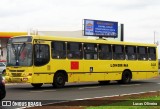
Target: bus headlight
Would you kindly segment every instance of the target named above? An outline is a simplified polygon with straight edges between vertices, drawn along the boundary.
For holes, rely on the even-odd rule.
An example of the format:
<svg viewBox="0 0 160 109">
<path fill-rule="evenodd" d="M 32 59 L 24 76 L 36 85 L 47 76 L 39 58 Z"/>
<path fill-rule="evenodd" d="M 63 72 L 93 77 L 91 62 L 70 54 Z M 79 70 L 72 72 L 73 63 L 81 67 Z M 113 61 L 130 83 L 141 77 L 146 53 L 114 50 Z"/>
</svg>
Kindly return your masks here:
<svg viewBox="0 0 160 109">
<path fill-rule="evenodd" d="M 23 81 L 28 81 L 28 78 L 23 78 Z"/>
</svg>

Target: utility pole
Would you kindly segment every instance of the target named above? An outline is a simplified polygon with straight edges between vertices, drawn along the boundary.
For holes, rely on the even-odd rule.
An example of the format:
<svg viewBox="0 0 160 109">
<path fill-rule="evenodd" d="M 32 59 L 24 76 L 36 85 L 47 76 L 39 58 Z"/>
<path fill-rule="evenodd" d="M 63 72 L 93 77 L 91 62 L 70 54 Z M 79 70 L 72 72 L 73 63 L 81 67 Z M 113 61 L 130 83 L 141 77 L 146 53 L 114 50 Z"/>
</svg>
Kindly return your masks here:
<svg viewBox="0 0 160 109">
<path fill-rule="evenodd" d="M 120 40 L 123 41 L 124 41 L 124 24 L 119 25 L 121 26 L 121 29 L 120 32 L 121 30 L 120 34 L 121 32 L 120 36 Z"/>
<path fill-rule="evenodd" d="M 155 37 L 156 31 L 154 31 L 154 45 L 156 42 L 155 41 Z"/>
</svg>

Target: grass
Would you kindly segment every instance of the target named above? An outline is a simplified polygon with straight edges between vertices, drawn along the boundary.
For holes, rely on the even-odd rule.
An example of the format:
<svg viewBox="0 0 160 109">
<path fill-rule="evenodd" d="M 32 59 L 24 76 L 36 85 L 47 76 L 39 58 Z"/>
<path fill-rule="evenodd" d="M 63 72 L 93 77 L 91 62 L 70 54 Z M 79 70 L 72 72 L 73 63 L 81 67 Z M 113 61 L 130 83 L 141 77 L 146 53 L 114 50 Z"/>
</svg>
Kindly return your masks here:
<svg viewBox="0 0 160 109">
<path fill-rule="evenodd" d="M 102 106 L 94 106 L 88 107 L 85 109 L 116 109 L 114 108 L 121 109 L 160 109 L 160 96 L 152 96 L 154 97 L 150 97 L 138 99 L 133 99 L 125 101 L 118 102 Z M 139 103 L 139 105 L 137 106 L 134 104 Z M 157 106 L 154 106 L 156 105 L 157 103 Z M 151 105 L 154 104 L 155 104 L 155 105 Z"/>
</svg>

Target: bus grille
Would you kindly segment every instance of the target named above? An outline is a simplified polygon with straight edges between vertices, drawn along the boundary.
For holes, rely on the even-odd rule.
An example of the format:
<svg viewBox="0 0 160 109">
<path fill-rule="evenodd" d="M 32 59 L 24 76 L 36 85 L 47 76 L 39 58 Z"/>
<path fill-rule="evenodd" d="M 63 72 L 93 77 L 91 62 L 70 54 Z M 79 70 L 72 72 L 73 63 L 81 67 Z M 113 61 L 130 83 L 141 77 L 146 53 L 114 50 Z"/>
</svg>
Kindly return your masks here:
<svg viewBox="0 0 160 109">
<path fill-rule="evenodd" d="M 10 72 L 24 72 L 24 70 L 10 70 Z"/>
<path fill-rule="evenodd" d="M 15 77 L 20 77 L 21 75 L 21 73 L 12 73 L 12 76 Z"/>
</svg>

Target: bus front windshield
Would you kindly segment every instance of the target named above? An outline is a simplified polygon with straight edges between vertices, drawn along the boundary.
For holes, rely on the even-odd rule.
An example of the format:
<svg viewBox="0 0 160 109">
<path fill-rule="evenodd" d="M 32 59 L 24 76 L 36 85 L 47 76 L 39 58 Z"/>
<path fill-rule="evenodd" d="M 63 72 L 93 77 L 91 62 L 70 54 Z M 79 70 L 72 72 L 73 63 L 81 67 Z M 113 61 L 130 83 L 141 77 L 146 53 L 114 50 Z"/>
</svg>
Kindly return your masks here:
<svg viewBox="0 0 160 109">
<path fill-rule="evenodd" d="M 7 65 L 10 66 L 31 66 L 32 64 L 32 44 L 22 43 L 11 43 L 13 44 L 8 44 L 7 49 Z"/>
</svg>

